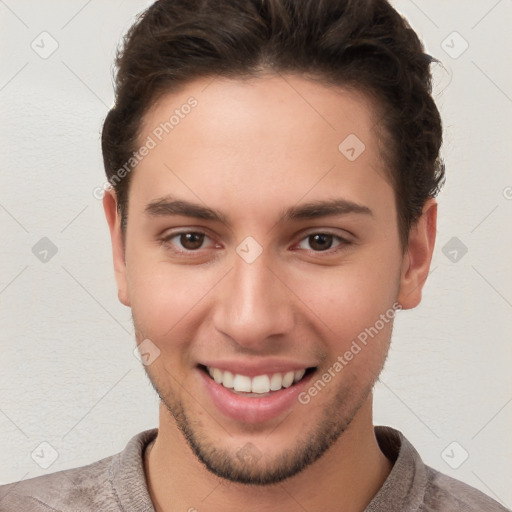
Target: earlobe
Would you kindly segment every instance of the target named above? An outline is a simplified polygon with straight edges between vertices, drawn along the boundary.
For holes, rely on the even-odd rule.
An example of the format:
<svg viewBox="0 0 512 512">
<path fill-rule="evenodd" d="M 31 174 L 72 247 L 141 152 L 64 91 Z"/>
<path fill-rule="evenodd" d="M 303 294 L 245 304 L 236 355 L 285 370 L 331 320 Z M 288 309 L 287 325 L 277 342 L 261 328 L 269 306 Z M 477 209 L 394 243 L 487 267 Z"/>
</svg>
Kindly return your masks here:
<svg viewBox="0 0 512 512">
<path fill-rule="evenodd" d="M 103 198 L 103 205 L 106 218 L 109 228 L 111 237 L 114 268 L 116 281 L 118 289 L 118 297 L 121 303 L 127 306 L 130 306 L 127 283 L 125 256 L 124 242 L 121 229 L 120 215 L 118 211 L 116 193 L 112 190 L 107 190 Z"/>
<path fill-rule="evenodd" d="M 409 235 L 409 244 L 403 258 L 400 286 L 398 301 L 402 306 L 403 309 L 410 309 L 415 307 L 421 302 L 422 290 L 428 276 L 436 237 L 437 213 L 437 202 L 432 198 L 425 203 L 421 216 L 416 223 L 411 228 Z"/>
</svg>

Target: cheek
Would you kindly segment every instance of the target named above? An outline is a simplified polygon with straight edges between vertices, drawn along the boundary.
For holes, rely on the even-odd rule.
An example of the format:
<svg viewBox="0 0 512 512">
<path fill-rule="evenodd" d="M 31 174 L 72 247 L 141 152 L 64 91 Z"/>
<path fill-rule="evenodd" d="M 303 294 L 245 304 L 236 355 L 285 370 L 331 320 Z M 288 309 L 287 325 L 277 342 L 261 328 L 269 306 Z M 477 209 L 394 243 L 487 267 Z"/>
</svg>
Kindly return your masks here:
<svg viewBox="0 0 512 512">
<path fill-rule="evenodd" d="M 376 264 L 375 259 L 370 264 L 348 265 L 319 274 L 300 279 L 299 294 L 323 323 L 325 335 L 330 341 L 330 353 L 342 354 L 350 348 L 351 342 L 358 339 L 363 343 L 371 341 L 374 346 L 380 345 L 379 353 L 386 349 L 389 340 L 399 287 L 400 270 L 398 266 L 398 260 L 394 260 L 393 264 Z"/>
<path fill-rule="evenodd" d="M 217 280 L 211 272 L 199 270 L 196 266 L 179 266 L 160 260 L 152 255 L 146 255 L 142 253 L 133 252 L 131 258 L 127 260 L 127 277 L 128 289 L 135 326 L 142 336 L 154 340 L 164 351 L 171 348 L 178 348 L 186 343 L 187 336 L 183 334 L 184 329 L 190 329 L 193 324 L 190 320 L 194 317 L 194 313 L 201 307 L 201 302 L 213 288 Z M 169 340 L 172 340 L 172 347 L 169 346 Z"/>
</svg>

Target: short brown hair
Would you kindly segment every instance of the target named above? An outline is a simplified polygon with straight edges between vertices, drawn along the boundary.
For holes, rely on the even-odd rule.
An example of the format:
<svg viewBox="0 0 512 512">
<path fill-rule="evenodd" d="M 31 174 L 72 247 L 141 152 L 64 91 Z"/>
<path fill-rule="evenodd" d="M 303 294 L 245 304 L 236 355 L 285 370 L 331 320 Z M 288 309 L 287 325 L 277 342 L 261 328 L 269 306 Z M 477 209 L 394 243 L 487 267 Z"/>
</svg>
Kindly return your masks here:
<svg viewBox="0 0 512 512">
<path fill-rule="evenodd" d="M 116 58 L 115 105 L 109 112 L 103 126 L 102 147 L 106 176 L 115 189 L 124 230 L 126 218 L 130 173 L 119 179 L 116 173 L 133 155 L 144 115 L 160 95 L 173 91 L 194 79 L 207 76 L 246 77 L 257 76 L 262 72 L 291 72 L 320 78 L 327 83 L 364 91 L 376 100 L 383 114 L 380 123 L 388 148 L 383 154 L 395 192 L 401 241 L 406 248 L 410 227 L 420 217 L 425 200 L 436 196 L 444 180 L 444 165 L 439 155 L 442 138 L 441 118 L 432 97 L 430 65 L 434 59 L 425 53 L 422 44 L 405 19 L 400 16 L 386 0 L 158 0 L 145 11 L 127 33 Z"/>
</svg>

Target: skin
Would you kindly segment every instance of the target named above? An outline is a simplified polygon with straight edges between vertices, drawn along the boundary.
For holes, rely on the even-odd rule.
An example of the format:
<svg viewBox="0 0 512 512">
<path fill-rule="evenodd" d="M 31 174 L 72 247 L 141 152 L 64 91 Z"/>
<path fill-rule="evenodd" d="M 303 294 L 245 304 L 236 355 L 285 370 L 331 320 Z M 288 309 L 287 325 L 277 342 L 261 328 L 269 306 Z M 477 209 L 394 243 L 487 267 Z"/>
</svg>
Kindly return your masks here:
<svg viewBox="0 0 512 512">
<path fill-rule="evenodd" d="M 376 108 L 365 95 L 292 76 L 265 76 L 249 80 L 203 78 L 188 84 L 180 91 L 165 95 L 145 116 L 140 135 L 140 143 L 192 95 L 199 103 L 134 169 L 130 187 L 126 236 L 123 240 L 114 192 L 105 194 L 104 207 L 111 234 L 119 299 L 132 310 L 138 344 L 148 338 L 160 349 L 160 356 L 145 369 L 161 399 L 158 439 L 147 449 L 145 467 L 149 490 L 157 511 L 200 510 L 217 511 L 252 510 L 364 510 L 391 471 L 391 464 L 378 448 L 372 425 L 372 390 L 386 358 L 393 324 L 389 322 L 307 406 L 297 402 L 281 416 L 262 422 L 240 422 L 221 414 L 206 393 L 197 365 L 206 359 L 234 358 L 250 362 L 276 357 L 316 367 L 319 376 L 349 349 L 351 342 L 398 301 L 404 310 L 417 306 L 429 269 L 435 238 L 436 202 L 428 199 L 421 217 L 411 230 L 406 250 L 400 244 L 394 193 L 383 165 L 375 123 Z M 372 213 L 347 213 L 311 219 L 288 219 L 282 212 L 308 202 L 341 199 L 367 207 Z M 208 207 L 223 214 L 223 222 L 178 215 L 149 215 L 147 205 L 171 194 L 174 198 Z M 349 134 L 355 134 L 367 147 L 352 163 L 337 148 Z M 235 250 L 248 235 L 254 238 L 264 250 L 254 262 L 248 264 Z M 193 249 L 175 231 L 202 232 L 207 235 L 199 249 Z M 242 479 L 275 479 L 272 485 L 249 485 L 235 481 Z M 256 455 L 241 460 L 236 453 L 250 442 Z M 331 233 L 320 247 L 311 234 Z M 183 429 L 194 438 L 194 448 L 185 440 Z M 197 454 L 209 462 L 210 470 L 199 461 Z"/>
</svg>

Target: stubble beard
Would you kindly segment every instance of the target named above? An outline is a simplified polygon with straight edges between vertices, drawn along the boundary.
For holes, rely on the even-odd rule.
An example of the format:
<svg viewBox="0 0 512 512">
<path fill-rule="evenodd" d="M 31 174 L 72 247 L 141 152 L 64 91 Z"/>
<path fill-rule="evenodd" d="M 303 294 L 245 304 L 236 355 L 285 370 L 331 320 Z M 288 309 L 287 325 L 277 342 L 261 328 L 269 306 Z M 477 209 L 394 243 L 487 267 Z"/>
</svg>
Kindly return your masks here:
<svg viewBox="0 0 512 512">
<path fill-rule="evenodd" d="M 153 387 L 183 435 L 191 450 L 210 472 L 219 477 L 235 483 L 262 486 L 273 485 L 298 474 L 316 461 L 330 449 L 347 429 L 362 406 L 369 398 L 385 361 L 364 389 L 357 388 L 357 380 L 354 376 L 355 383 L 343 383 L 326 406 L 320 418 L 312 425 L 310 430 L 297 439 L 294 446 L 274 455 L 260 453 L 258 449 L 250 443 L 241 448 L 233 449 L 219 447 L 219 443 L 209 438 L 207 430 L 189 417 L 182 403 L 171 389 L 165 392 L 146 366 L 146 372 Z M 308 405 L 300 405 L 298 411 L 307 410 Z M 290 421 L 290 417 L 286 417 L 283 422 Z"/>
</svg>

